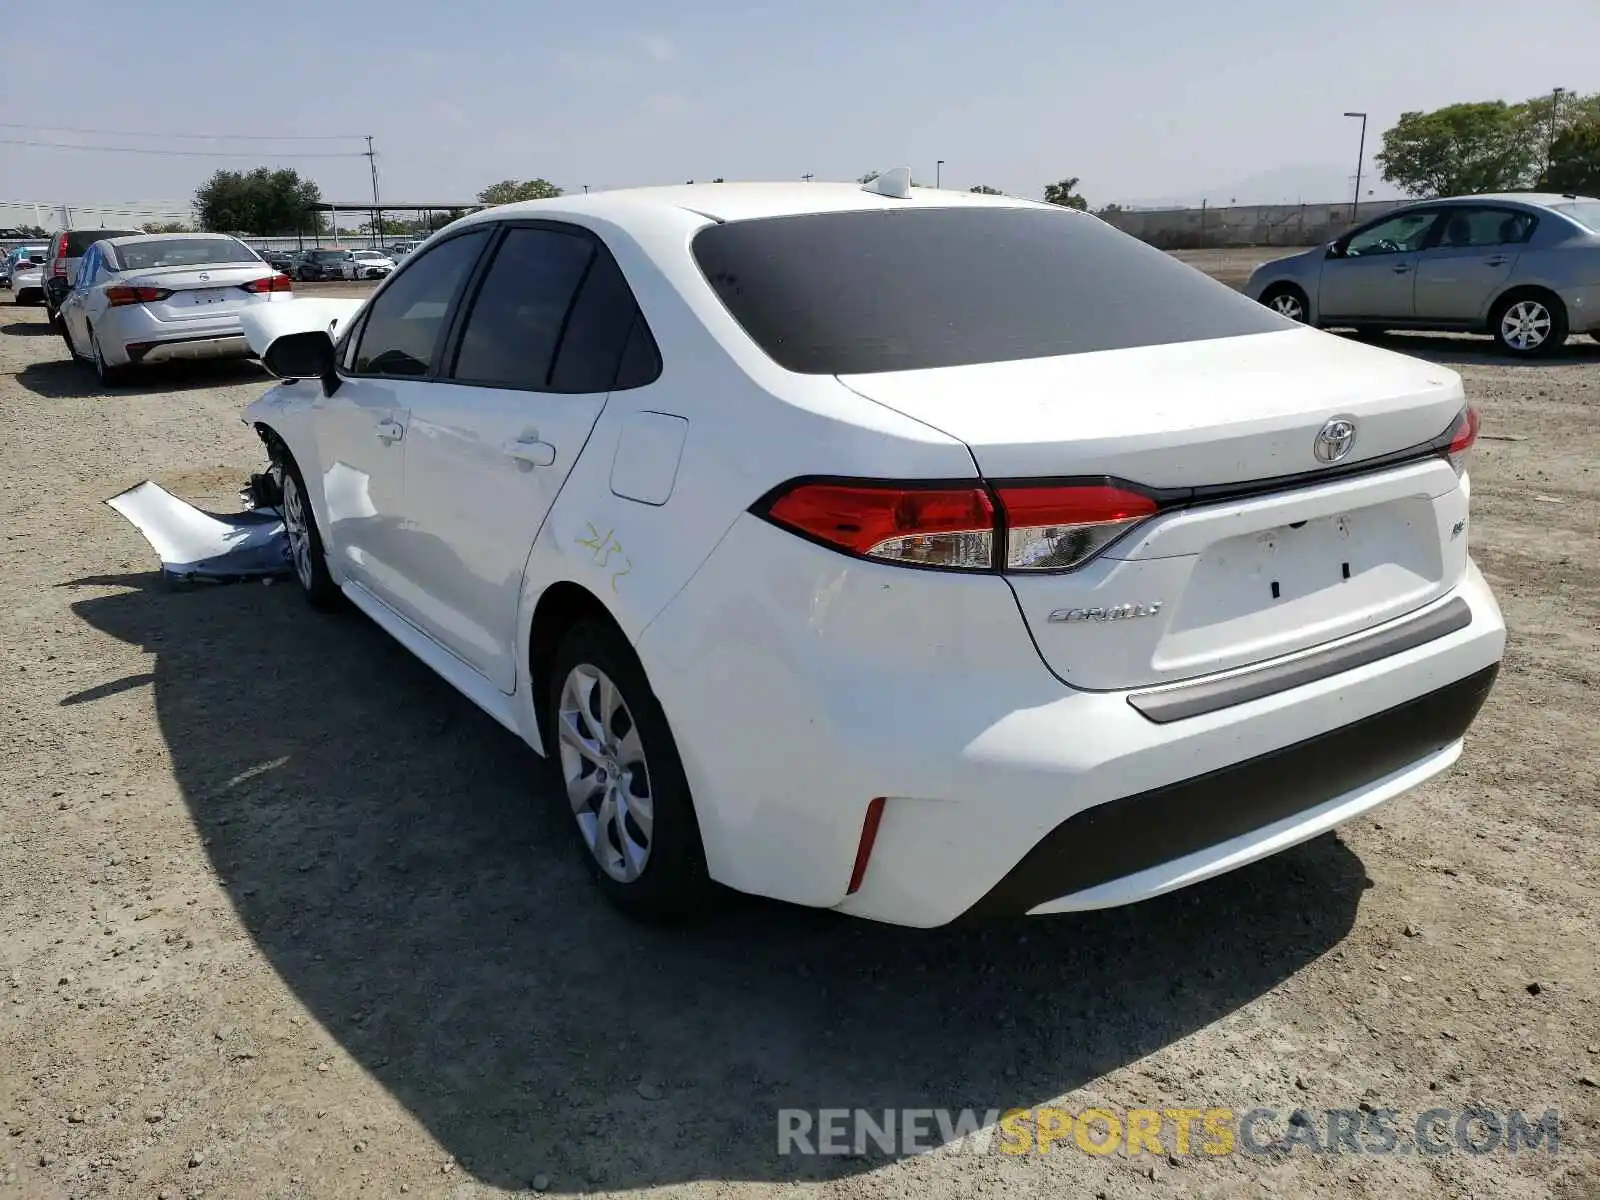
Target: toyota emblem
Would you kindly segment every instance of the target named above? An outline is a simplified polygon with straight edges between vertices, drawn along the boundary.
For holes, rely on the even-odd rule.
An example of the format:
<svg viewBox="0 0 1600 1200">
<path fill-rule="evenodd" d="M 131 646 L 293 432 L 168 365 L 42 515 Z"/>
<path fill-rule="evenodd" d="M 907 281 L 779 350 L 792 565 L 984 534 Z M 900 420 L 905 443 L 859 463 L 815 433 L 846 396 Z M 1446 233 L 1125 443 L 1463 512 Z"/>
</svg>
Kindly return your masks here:
<svg viewBox="0 0 1600 1200">
<path fill-rule="evenodd" d="M 1345 458 L 1353 447 L 1356 434 L 1356 423 L 1350 418 L 1332 418 L 1321 427 L 1314 441 L 1314 455 L 1318 461 L 1327 464 L 1337 463 Z"/>
</svg>

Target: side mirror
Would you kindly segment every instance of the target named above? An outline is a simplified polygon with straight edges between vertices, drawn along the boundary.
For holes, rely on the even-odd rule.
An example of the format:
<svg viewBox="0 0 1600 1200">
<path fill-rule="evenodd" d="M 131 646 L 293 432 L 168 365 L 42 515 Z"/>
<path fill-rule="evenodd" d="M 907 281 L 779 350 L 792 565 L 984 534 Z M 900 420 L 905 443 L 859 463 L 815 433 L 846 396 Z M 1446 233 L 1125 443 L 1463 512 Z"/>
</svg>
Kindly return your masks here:
<svg viewBox="0 0 1600 1200">
<path fill-rule="evenodd" d="M 261 358 L 262 364 L 273 374 L 283 378 L 298 379 L 318 378 L 323 381 L 325 393 L 331 394 L 337 387 L 336 362 L 333 342 L 325 331 L 315 330 L 282 335 L 273 341 Z"/>
<path fill-rule="evenodd" d="M 1338 258 L 1343 257 L 1344 251 L 1342 240 L 1337 239 L 1327 244 L 1325 257 L 1330 258 Z"/>
</svg>

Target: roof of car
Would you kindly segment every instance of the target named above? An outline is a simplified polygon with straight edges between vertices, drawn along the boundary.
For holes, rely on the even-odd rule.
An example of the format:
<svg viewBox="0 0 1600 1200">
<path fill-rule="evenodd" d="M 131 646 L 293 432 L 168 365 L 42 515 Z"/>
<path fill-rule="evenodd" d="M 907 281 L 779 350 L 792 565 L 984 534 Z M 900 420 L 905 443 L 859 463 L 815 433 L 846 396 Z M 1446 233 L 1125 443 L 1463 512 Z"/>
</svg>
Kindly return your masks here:
<svg viewBox="0 0 1600 1200">
<path fill-rule="evenodd" d="M 188 233 L 174 233 L 152 234 L 143 233 L 114 235 L 100 240 L 110 241 L 115 247 L 137 243 L 150 243 L 183 240 L 220 240 L 237 241 L 231 235 L 219 233 L 192 232 Z"/>
<path fill-rule="evenodd" d="M 1501 192 L 1469 195 L 1460 195 L 1436 198 L 1440 202 L 1484 201 L 1522 203 L 1535 206 L 1546 207 L 1581 201 L 1593 200 L 1593 197 L 1547 193 L 1521 192 Z M 1418 201 L 1423 204 L 1429 201 Z"/>
<path fill-rule="evenodd" d="M 916 186 L 906 198 L 891 197 L 867 191 L 858 183 L 747 182 L 694 184 L 619 189 L 585 194 L 570 194 L 547 200 L 526 201 L 487 209 L 467 219 L 502 219 L 507 216 L 534 216 L 557 212 L 615 218 L 639 214 L 650 207 L 667 207 L 694 212 L 718 222 L 828 212 L 913 207 L 986 207 L 1007 208 L 1039 206 L 1039 202 L 1016 198 Z"/>
</svg>

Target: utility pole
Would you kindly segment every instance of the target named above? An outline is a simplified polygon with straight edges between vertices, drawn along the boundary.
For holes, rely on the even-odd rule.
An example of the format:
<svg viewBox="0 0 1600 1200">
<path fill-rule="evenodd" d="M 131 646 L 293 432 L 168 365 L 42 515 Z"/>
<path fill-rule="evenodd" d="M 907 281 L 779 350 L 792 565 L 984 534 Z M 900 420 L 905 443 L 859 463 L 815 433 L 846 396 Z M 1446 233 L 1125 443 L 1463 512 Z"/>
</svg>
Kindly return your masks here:
<svg viewBox="0 0 1600 1200">
<path fill-rule="evenodd" d="M 942 168 L 945 160 L 937 160 L 936 165 L 936 190 L 942 186 Z"/>
<path fill-rule="evenodd" d="M 589 184 L 583 184 L 582 187 L 584 194 L 589 194 Z"/>
<path fill-rule="evenodd" d="M 801 176 L 802 181 L 809 183 L 814 179 L 814 173 L 808 172 Z"/>
<path fill-rule="evenodd" d="M 1567 89 L 1561 87 L 1553 88 L 1549 138 L 1547 142 L 1545 173 L 1547 181 L 1552 166 L 1553 144 L 1557 135 L 1558 115 L 1560 99 Z"/>
<path fill-rule="evenodd" d="M 365 138 L 367 145 L 365 155 L 369 160 L 374 210 L 371 230 L 372 244 L 376 247 L 382 224 L 379 190 L 379 184 L 373 136 L 368 134 Z"/>
<path fill-rule="evenodd" d="M 1348 118 L 1359 118 L 1361 122 L 1361 129 L 1358 150 L 1357 168 L 1355 178 L 1353 202 L 1352 206 L 1351 223 L 1355 224 L 1360 201 L 1360 189 L 1362 168 L 1364 161 L 1364 143 L 1367 124 L 1367 114 L 1363 112 L 1347 112 L 1343 115 Z"/>
</svg>

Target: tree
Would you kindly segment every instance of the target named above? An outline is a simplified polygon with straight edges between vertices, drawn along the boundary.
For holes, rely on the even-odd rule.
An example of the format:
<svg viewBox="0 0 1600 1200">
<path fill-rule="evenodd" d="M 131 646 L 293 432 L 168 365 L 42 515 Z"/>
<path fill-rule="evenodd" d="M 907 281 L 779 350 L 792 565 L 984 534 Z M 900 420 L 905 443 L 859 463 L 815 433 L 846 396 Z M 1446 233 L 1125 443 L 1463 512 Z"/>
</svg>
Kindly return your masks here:
<svg viewBox="0 0 1600 1200">
<path fill-rule="evenodd" d="M 325 218 L 312 209 L 322 198 L 316 182 L 301 178 L 295 170 L 260 167 L 245 173 L 220 169 L 195 192 L 194 205 L 201 227 L 206 230 L 244 233 L 256 235 L 281 235 L 326 229 Z"/>
<path fill-rule="evenodd" d="M 1431 112 L 1406 112 L 1383 136 L 1383 148 L 1375 157 L 1383 178 L 1414 197 L 1431 197 L 1513 190 L 1524 187 L 1532 180 L 1536 163 L 1542 159 L 1543 142 L 1538 136 L 1537 110 L 1530 105 L 1509 105 L 1502 101 L 1454 104 Z"/>
<path fill-rule="evenodd" d="M 1002 190 L 983 184 L 970 186 L 969 192 L 974 193 L 988 195 L 1003 195 Z"/>
<path fill-rule="evenodd" d="M 1600 195 L 1600 119 L 1592 119 L 1568 128 L 1557 137 L 1550 149 L 1550 167 L 1541 180 L 1541 186 L 1551 191 L 1592 196 Z"/>
<path fill-rule="evenodd" d="M 159 222 L 146 224 L 143 228 L 146 233 L 157 234 L 188 233 L 193 231 L 189 225 L 181 222 Z"/>
<path fill-rule="evenodd" d="M 478 202 L 493 206 L 530 200 L 560 197 L 564 191 L 543 178 L 521 181 L 508 179 L 491 185 L 477 195 Z"/>
<path fill-rule="evenodd" d="M 1078 177 L 1069 177 L 1046 185 L 1043 196 L 1044 202 L 1087 212 L 1087 201 L 1075 190 L 1080 181 Z"/>
</svg>

